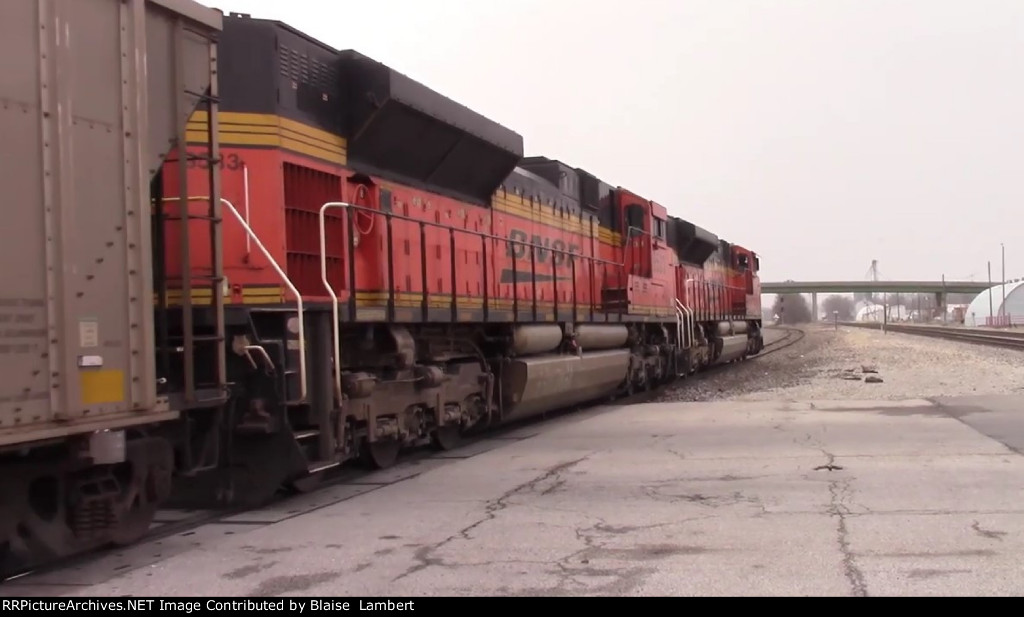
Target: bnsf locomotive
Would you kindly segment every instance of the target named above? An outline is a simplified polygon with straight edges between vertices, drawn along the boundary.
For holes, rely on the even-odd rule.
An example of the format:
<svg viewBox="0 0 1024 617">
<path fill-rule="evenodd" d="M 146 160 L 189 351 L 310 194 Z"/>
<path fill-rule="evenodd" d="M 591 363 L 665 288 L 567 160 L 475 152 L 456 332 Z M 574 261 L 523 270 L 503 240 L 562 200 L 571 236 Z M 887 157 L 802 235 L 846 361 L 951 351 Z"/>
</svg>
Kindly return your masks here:
<svg viewBox="0 0 1024 617">
<path fill-rule="evenodd" d="M 0 346 L 0 553 L 21 561 L 75 552 L 107 542 L 130 542 L 142 535 L 178 476 L 182 495 L 214 495 L 234 503 L 260 503 L 285 484 L 306 490 L 328 470 L 357 457 L 376 467 L 390 466 L 403 448 L 429 442 L 451 449 L 466 432 L 655 386 L 713 365 L 739 360 L 763 349 L 757 255 L 668 213 L 664 206 L 555 159 L 524 156 L 522 137 L 359 53 L 332 49 L 279 22 L 219 13 L 182 0 L 7 0 L 1 42 L 10 57 L 37 57 L 33 70 L 9 62 L 0 81 L 6 161 L 0 171 L 10 202 L 2 232 L 6 297 L 0 300 L 5 339 Z"/>
</svg>

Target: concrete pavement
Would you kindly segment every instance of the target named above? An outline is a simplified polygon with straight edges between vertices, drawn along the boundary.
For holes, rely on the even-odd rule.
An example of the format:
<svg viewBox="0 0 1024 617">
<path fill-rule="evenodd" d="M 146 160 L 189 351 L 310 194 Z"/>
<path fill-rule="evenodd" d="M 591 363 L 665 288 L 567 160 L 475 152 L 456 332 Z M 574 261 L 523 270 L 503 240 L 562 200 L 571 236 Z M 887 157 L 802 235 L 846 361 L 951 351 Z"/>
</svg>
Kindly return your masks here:
<svg viewBox="0 0 1024 617">
<path fill-rule="evenodd" d="M 444 455 L 359 479 L 267 510 L 247 514 L 68 570 L 10 582 L 2 594 L 120 595 L 234 595 L 413 596 L 440 595 L 1015 595 L 1024 589 L 1024 460 L 1016 451 L 1024 446 L 1024 397 L 979 397 L 941 401 L 692 403 L 607 407 L 560 418 Z"/>
</svg>

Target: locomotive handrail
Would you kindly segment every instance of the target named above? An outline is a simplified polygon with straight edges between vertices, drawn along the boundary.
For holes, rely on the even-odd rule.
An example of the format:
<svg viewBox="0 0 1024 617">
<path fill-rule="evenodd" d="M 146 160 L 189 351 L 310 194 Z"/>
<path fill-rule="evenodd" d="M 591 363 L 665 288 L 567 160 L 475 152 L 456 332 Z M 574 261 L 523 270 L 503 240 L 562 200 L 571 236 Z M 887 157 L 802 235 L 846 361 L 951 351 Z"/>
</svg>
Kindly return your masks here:
<svg viewBox="0 0 1024 617">
<path fill-rule="evenodd" d="M 569 251 L 569 250 L 543 246 L 532 242 L 515 240 L 490 233 L 457 227 L 443 223 L 416 218 L 391 212 L 381 211 L 370 207 L 343 202 L 326 202 L 337 204 L 351 212 L 356 211 L 366 212 L 374 216 L 382 216 L 389 220 L 397 220 L 416 224 L 421 226 L 446 230 L 453 234 L 456 232 L 481 239 L 507 243 L 511 245 L 529 247 L 532 255 L 539 250 L 568 257 L 569 262 L 574 264 L 576 260 L 584 260 L 592 264 L 597 264 L 622 270 L 626 267 L 625 260 L 619 262 L 607 260 L 594 255 L 586 255 Z M 351 263 L 351 246 L 346 245 L 345 255 Z M 326 261 L 325 247 L 321 249 L 321 260 Z M 321 223 L 325 225 L 324 213 L 321 209 Z M 354 289 L 355 283 L 354 278 L 348 282 Z M 621 279 L 623 272 L 619 271 L 616 278 Z M 453 288 L 453 303 L 456 295 Z M 350 267 L 350 278 L 354 275 Z M 552 265 L 557 269 L 557 263 Z M 512 268 L 515 269 L 515 261 Z"/>
<path fill-rule="evenodd" d="M 695 313 L 692 309 L 688 307 L 677 298 L 675 299 L 677 310 L 686 315 L 686 332 L 688 336 L 686 343 L 686 349 L 690 349 L 693 345 L 695 338 Z"/>
<path fill-rule="evenodd" d="M 530 242 L 513 240 L 509 238 L 474 230 L 461 228 L 441 223 L 378 210 L 369 207 L 346 203 L 342 206 L 354 210 L 362 210 L 377 215 L 418 224 L 450 230 L 482 238 L 526 246 L 537 249 L 593 261 L 601 264 L 613 266 L 624 266 L 625 262 L 616 262 L 593 256 L 589 256 L 561 249 L 557 249 Z M 344 203 L 342 202 L 327 202 L 331 203 Z"/>
<path fill-rule="evenodd" d="M 689 296 L 691 292 L 696 286 L 695 284 L 699 283 L 705 288 L 697 291 L 703 291 L 708 294 L 706 298 L 701 298 L 709 303 L 712 299 L 712 294 L 716 304 L 726 304 L 726 298 L 721 297 L 720 293 L 713 293 L 725 290 L 732 290 L 737 291 L 745 289 L 741 287 L 732 286 L 705 279 L 697 279 L 689 278 L 684 281 L 684 291 Z M 728 312 L 733 315 L 731 308 Z M 708 305 L 709 310 L 711 305 Z"/>
<path fill-rule="evenodd" d="M 220 202 L 232 213 L 251 239 L 261 251 L 265 257 L 296 299 L 298 315 L 299 367 L 300 396 L 297 403 L 304 402 L 307 396 L 304 318 L 304 313 L 302 296 L 283 270 L 264 245 L 257 235 L 230 201 L 224 198 L 219 198 Z M 191 196 L 183 200 L 188 202 L 195 201 L 209 201 L 210 196 Z M 178 202 L 183 201 L 180 197 L 162 198 L 162 202 Z M 182 219 L 186 217 L 187 213 L 183 212 Z M 182 224 L 189 224 L 184 219 Z"/>
<path fill-rule="evenodd" d="M 332 329 L 333 343 L 335 394 L 339 405 L 342 400 L 341 373 L 340 340 L 339 325 L 340 319 L 339 315 L 338 296 L 329 282 L 327 275 L 326 240 L 326 229 L 325 214 L 328 209 L 335 208 L 349 208 L 353 205 L 345 202 L 327 202 L 321 206 L 319 214 L 320 236 L 320 249 L 321 273 L 322 281 L 332 300 Z M 346 261 L 352 257 L 346 252 Z"/>
<path fill-rule="evenodd" d="M 625 267 L 625 261 L 619 263 L 594 256 L 589 256 L 529 242 L 518 241 L 485 232 L 455 227 L 451 225 L 411 217 L 391 212 L 383 212 L 370 207 L 340 201 L 324 202 L 319 211 L 321 280 L 331 299 L 333 324 L 332 328 L 335 366 L 334 381 L 335 394 L 340 402 L 342 396 L 341 377 L 340 335 L 338 325 L 340 321 L 339 297 L 327 277 L 326 230 L 326 212 L 333 208 L 342 208 L 351 211 L 365 211 L 374 216 L 383 216 L 392 220 L 399 220 L 426 226 L 448 230 L 453 233 L 458 232 L 484 239 L 531 247 L 531 252 L 540 249 L 567 256 L 573 265 L 578 257 L 594 263 L 620 268 Z M 344 260 L 351 265 L 353 257 L 350 243 L 345 244 Z M 350 280 L 351 293 L 355 294 L 355 280 Z M 388 280 L 388 289 L 392 289 L 393 281 Z M 457 294 L 453 288 L 453 303 Z M 596 298 L 591 297 L 592 304 Z M 536 303 L 536 297 L 532 300 Z"/>
<path fill-rule="evenodd" d="M 683 323 L 685 318 L 680 308 L 681 304 L 676 298 L 675 301 L 675 310 L 677 323 L 676 325 L 678 344 L 682 348 L 684 341 Z"/>
</svg>

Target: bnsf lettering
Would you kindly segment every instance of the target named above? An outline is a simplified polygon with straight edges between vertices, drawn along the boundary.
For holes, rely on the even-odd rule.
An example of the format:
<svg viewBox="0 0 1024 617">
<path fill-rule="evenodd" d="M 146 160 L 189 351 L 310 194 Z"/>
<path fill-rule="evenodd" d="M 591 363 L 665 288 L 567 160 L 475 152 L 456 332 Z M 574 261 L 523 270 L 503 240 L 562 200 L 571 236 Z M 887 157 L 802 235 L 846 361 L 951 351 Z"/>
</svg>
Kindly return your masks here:
<svg viewBox="0 0 1024 617">
<path fill-rule="evenodd" d="M 538 235 L 529 236 L 525 231 L 512 229 L 509 234 L 509 241 L 507 245 L 507 255 L 513 259 L 530 261 L 530 244 L 545 247 L 535 249 L 535 262 L 540 263 L 546 263 L 549 257 L 555 265 L 561 265 L 567 261 L 566 251 L 575 254 L 581 254 L 581 247 L 573 244 L 568 245 L 561 239 L 552 240 Z"/>
</svg>

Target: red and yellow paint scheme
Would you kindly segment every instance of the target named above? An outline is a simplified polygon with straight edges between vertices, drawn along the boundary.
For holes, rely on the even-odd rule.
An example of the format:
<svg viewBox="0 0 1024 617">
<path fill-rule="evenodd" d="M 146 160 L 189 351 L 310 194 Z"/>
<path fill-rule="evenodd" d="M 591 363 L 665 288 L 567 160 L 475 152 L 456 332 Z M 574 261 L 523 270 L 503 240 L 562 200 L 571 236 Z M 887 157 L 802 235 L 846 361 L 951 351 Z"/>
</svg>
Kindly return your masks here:
<svg viewBox="0 0 1024 617">
<path fill-rule="evenodd" d="M 198 350 L 198 338 L 225 342 L 218 354 L 165 370 L 169 392 L 187 383 L 231 388 L 235 409 L 248 410 L 229 422 L 236 445 L 232 456 L 248 462 L 250 486 L 267 487 L 267 478 L 294 482 L 359 455 L 379 467 L 390 464 L 399 449 L 428 438 L 444 448 L 463 432 L 663 384 L 712 365 L 742 360 L 762 350 L 757 255 L 676 216 L 638 191 L 606 184 L 588 172 L 545 157 L 524 157 L 521 136 L 356 52 L 335 50 L 281 23 L 233 15 L 226 18 L 218 52 L 219 110 L 193 112 L 184 131 L 187 153 L 174 152 L 165 161 L 154 199 L 157 318 L 160 348 Z"/>
<path fill-rule="evenodd" d="M 285 118 L 260 114 L 220 113 L 221 194 L 237 209 L 307 302 L 325 302 L 331 299 L 321 277 L 320 208 L 330 202 L 354 204 L 350 224 L 342 207 L 325 212 L 327 279 L 341 302 L 368 309 L 385 307 L 390 292 L 396 308 L 421 310 L 425 297 L 428 307 L 449 311 L 454 295 L 458 309 L 483 310 L 485 301 L 493 320 L 512 319 L 513 308 L 532 311 L 536 302 L 539 321 L 555 320 L 554 307 L 573 308 L 578 319 L 675 319 L 676 298 L 704 321 L 760 319 L 760 293 L 754 252 L 729 244 L 726 258 L 717 250 L 703 263 L 684 262 L 666 236 L 671 217 L 663 206 L 622 188 L 613 190 L 620 220 L 632 222 L 624 232 L 609 228 L 588 212 L 568 212 L 540 196 L 501 186 L 487 205 L 471 203 L 346 167 L 346 139 Z M 255 248 L 244 228 L 228 223 L 223 230 L 223 267 L 227 278 L 228 304 L 262 304 L 294 301 L 270 262 Z M 210 271 L 209 231 L 201 219 L 192 219 L 190 266 L 194 274 Z M 167 222 L 167 260 L 172 280 L 182 277 L 176 220 Z M 190 147 L 189 187 L 205 187 L 206 169 L 201 145 Z M 174 182 L 165 185 L 166 210 L 172 219 L 181 207 Z M 196 113 L 189 123 L 189 134 L 199 143 L 207 131 L 204 113 Z M 164 163 L 167 177 L 177 177 L 177 156 Z M 205 205 L 194 202 L 189 206 L 196 214 Z"/>
</svg>

